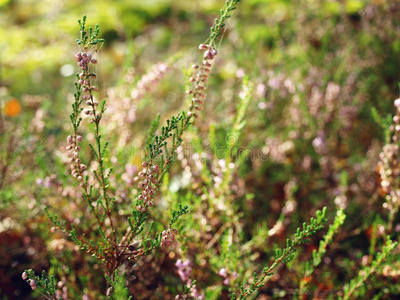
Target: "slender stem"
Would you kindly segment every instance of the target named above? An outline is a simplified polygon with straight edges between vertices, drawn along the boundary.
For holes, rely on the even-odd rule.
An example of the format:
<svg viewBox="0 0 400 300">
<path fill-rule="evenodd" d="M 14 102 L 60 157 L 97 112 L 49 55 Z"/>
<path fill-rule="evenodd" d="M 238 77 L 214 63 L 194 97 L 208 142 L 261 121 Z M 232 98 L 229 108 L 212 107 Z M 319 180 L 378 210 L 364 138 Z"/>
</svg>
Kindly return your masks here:
<svg viewBox="0 0 400 300">
<path fill-rule="evenodd" d="M 103 161 L 99 131 L 101 118 L 103 113 L 101 111 L 99 116 L 97 115 L 96 106 L 94 102 L 94 98 L 92 92 L 90 78 L 90 74 L 87 68 L 84 73 L 86 74 L 85 78 L 89 82 L 88 86 L 88 90 L 90 99 L 90 105 L 92 109 L 92 113 L 95 125 L 95 137 L 97 148 L 98 153 L 97 154 L 97 160 L 99 164 L 100 174 L 99 182 L 102 189 L 106 207 L 106 213 L 109 220 L 112 231 L 113 245 L 115 252 L 115 256 L 117 257 L 119 253 L 117 243 L 116 232 L 111 213 L 109 198 L 107 194 L 107 190 L 106 181 L 104 175 L 104 170 Z"/>
</svg>

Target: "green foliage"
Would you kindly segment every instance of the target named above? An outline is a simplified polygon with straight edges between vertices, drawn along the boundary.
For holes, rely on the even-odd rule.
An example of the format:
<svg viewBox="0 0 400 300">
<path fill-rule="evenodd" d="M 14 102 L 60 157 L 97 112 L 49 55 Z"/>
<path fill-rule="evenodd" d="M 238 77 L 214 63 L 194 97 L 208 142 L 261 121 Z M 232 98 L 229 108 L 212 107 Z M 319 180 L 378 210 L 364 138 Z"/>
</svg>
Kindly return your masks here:
<svg viewBox="0 0 400 300">
<path fill-rule="evenodd" d="M 232 157 L 234 157 L 238 160 L 245 158 L 247 154 L 246 151 L 239 153 L 237 147 L 241 133 L 246 125 L 246 121 L 244 121 L 245 114 L 252 97 L 253 87 L 253 83 L 249 81 L 246 76 L 243 81 L 243 90 L 240 96 L 240 100 L 237 106 L 237 110 L 233 126 L 231 131 L 227 135 L 226 139 L 226 143 L 225 160 L 228 166 L 232 160 Z M 231 180 L 231 173 L 232 169 L 228 168 L 224 175 L 223 184 L 221 185 L 221 189 L 226 189 L 228 184 Z"/>
<path fill-rule="evenodd" d="M 391 138 L 391 134 L 390 127 L 392 123 L 392 115 L 390 114 L 385 117 L 385 118 L 381 116 L 375 107 L 372 107 L 371 112 L 371 114 L 376 123 L 380 126 L 383 131 L 385 139 L 385 143 L 389 143 Z"/>
<path fill-rule="evenodd" d="M 189 213 L 188 208 L 188 206 L 182 206 L 180 203 L 179 208 L 179 210 L 175 211 L 172 212 L 172 219 L 170 220 L 169 227 L 172 227 L 178 220 L 182 215 Z"/>
<path fill-rule="evenodd" d="M 357 276 L 344 286 L 342 299 L 344 300 L 351 299 L 352 297 L 363 284 L 367 281 L 369 277 L 377 271 L 392 253 L 395 248 L 396 248 L 398 243 L 391 240 L 388 235 L 386 241 L 382 248 L 381 252 L 377 253 L 376 257 L 372 262 L 370 266 L 365 266 L 359 271 Z"/>
<path fill-rule="evenodd" d="M 113 278 L 111 278 L 108 276 L 106 276 L 106 279 L 110 287 L 108 292 L 110 293 L 109 299 L 116 300 L 124 299 L 129 300 L 133 299 L 131 295 L 130 297 L 129 291 L 126 287 L 124 277 L 119 275 L 117 270 L 115 270 Z"/>
<path fill-rule="evenodd" d="M 313 269 L 317 267 L 321 262 L 322 257 L 325 255 L 327 246 L 332 242 L 334 236 L 339 230 L 341 226 L 344 222 L 346 218 L 346 216 L 343 210 L 338 210 L 335 217 L 333 224 L 329 226 L 328 232 L 324 235 L 323 240 L 321 240 L 319 246 L 318 250 L 314 250 L 313 253 L 312 267 Z M 307 276 L 308 276 L 312 273 L 312 269 L 307 269 L 306 272 Z"/>
<path fill-rule="evenodd" d="M 269 267 L 265 267 L 259 275 L 256 271 L 253 275 L 253 281 L 248 288 L 241 287 L 241 293 L 237 299 L 244 299 L 249 296 L 256 291 L 256 289 L 263 287 L 265 278 L 274 275 L 273 270 L 281 264 L 285 264 L 293 260 L 295 251 L 297 246 L 301 245 L 307 242 L 309 238 L 319 230 L 323 228 L 325 223 L 327 222 L 326 213 L 326 207 L 316 212 L 316 218 L 310 218 L 310 224 L 304 223 L 302 228 L 299 228 L 298 227 L 293 239 L 286 239 L 286 246 L 283 250 L 279 249 L 279 248 L 275 250 L 275 257 L 273 263 Z M 236 299 L 236 294 L 232 295 L 232 299 Z"/>
<path fill-rule="evenodd" d="M 226 25 L 226 21 L 230 18 L 232 13 L 237 7 L 237 4 L 241 1 L 239 0 L 226 0 L 224 7 L 220 10 L 219 15 L 219 17 L 215 19 L 213 26 L 211 28 L 210 32 L 209 41 L 210 45 L 214 45 L 215 41 L 222 33 L 222 31 Z"/>
<path fill-rule="evenodd" d="M 343 224 L 346 218 L 346 216 L 343 210 L 338 210 L 332 225 L 330 225 L 328 231 L 324 236 L 322 240 L 320 241 L 318 250 L 313 250 L 312 257 L 312 261 L 306 261 L 305 264 L 304 276 L 300 283 L 299 299 L 302 299 L 304 293 L 306 288 L 307 282 L 307 277 L 311 276 L 314 271 L 318 266 L 321 262 L 322 258 L 326 253 L 328 245 L 332 243 L 334 235 L 338 232 L 340 228 Z"/>
<path fill-rule="evenodd" d="M 88 45 L 96 45 L 105 41 L 105 40 L 101 38 L 96 38 L 99 34 L 100 29 L 98 24 L 96 24 L 94 29 L 94 31 L 92 27 L 89 27 L 89 32 L 86 31 L 86 15 L 82 16 L 82 20 L 78 20 L 79 26 L 80 26 L 81 38 L 76 40 L 76 41 L 78 45 L 82 45 L 85 47 Z"/>
</svg>

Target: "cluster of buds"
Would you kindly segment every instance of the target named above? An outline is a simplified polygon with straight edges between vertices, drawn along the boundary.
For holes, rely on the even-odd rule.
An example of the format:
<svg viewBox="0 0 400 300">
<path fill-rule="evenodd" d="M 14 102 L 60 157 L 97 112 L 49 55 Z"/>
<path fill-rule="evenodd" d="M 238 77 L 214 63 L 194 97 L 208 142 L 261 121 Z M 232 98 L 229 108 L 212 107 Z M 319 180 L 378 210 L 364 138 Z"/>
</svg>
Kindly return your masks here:
<svg viewBox="0 0 400 300">
<path fill-rule="evenodd" d="M 217 50 L 208 45 L 204 44 L 200 44 L 199 46 L 199 50 L 205 50 L 203 57 L 204 57 L 204 59 L 203 64 L 204 62 L 205 61 L 212 60 L 215 58 L 218 52 Z"/>
<path fill-rule="evenodd" d="M 378 164 L 378 169 L 381 181 L 381 185 L 382 191 L 386 196 L 386 201 L 383 206 L 390 211 L 395 211 L 400 204 L 400 187 L 396 180 L 400 174 L 400 166 L 399 147 L 397 144 L 399 140 L 400 128 L 400 99 L 396 99 L 394 102 L 396 109 L 396 114 L 393 118 L 394 123 L 390 128 L 393 133 L 392 138 L 393 142 L 385 145 L 382 150 L 379 156 L 380 160 Z"/>
<path fill-rule="evenodd" d="M 37 286 L 36 280 L 32 279 L 28 279 L 28 274 L 25 272 L 23 272 L 21 278 L 22 276 L 22 279 L 27 281 L 30 286 L 32 290 L 36 290 Z"/>
<path fill-rule="evenodd" d="M 90 106 L 82 112 L 86 115 L 89 116 L 93 116 L 93 117 L 89 119 L 89 123 L 94 123 L 96 119 L 100 116 L 99 112 L 96 112 L 95 107 L 98 106 L 99 103 L 93 97 L 93 95 L 84 95 L 82 100 L 86 100 L 86 104 Z"/>
<path fill-rule="evenodd" d="M 175 240 L 175 236 L 178 233 L 176 229 L 169 228 L 169 229 L 163 231 L 161 237 L 161 247 L 165 247 L 169 246 L 173 244 Z"/>
<path fill-rule="evenodd" d="M 163 78 L 168 69 L 168 65 L 165 63 L 158 63 L 152 68 L 150 72 L 144 75 L 138 82 L 136 86 L 131 92 L 131 98 L 134 100 L 140 100 L 146 93 L 150 92 L 153 86 Z"/>
<path fill-rule="evenodd" d="M 75 137 L 71 135 L 67 137 L 67 141 L 68 145 L 66 147 L 67 152 L 68 150 L 68 155 L 70 158 L 71 166 L 70 164 L 71 172 L 72 176 L 76 178 L 80 182 L 82 186 L 83 182 L 83 178 L 82 174 L 86 169 L 86 165 L 82 164 L 80 159 L 79 156 L 80 146 L 77 144 L 82 141 L 82 136 L 79 135 Z"/>
<path fill-rule="evenodd" d="M 143 168 L 141 172 L 139 172 L 139 176 L 141 180 L 138 185 L 138 186 L 141 191 L 138 198 L 143 201 L 143 205 L 138 205 L 137 209 L 140 211 L 145 211 L 148 206 L 153 206 L 153 198 L 158 182 L 158 178 L 159 166 L 150 162 L 143 162 L 142 165 Z"/>
<path fill-rule="evenodd" d="M 94 58 L 93 58 L 91 53 L 85 52 L 79 52 L 75 54 L 75 59 L 76 61 L 78 66 L 83 70 L 87 70 L 89 66 L 90 63 L 96 64 L 97 62 L 98 61 Z"/>
<path fill-rule="evenodd" d="M 193 116 L 197 118 L 198 116 L 194 111 L 200 111 L 204 102 L 206 95 L 206 86 L 210 72 L 211 72 L 212 63 L 218 52 L 217 50 L 208 45 L 204 44 L 200 44 L 199 50 L 204 50 L 203 60 L 200 66 L 198 65 L 192 65 L 193 72 L 192 76 L 189 81 L 193 83 L 193 88 L 186 91 L 187 94 L 192 95 L 192 102 L 188 114 L 188 118 Z"/>
<path fill-rule="evenodd" d="M 396 114 L 393 118 L 394 125 L 392 125 L 391 130 L 394 131 L 393 140 L 394 142 L 398 142 L 399 141 L 400 125 L 400 98 L 394 101 L 394 104 L 396 108 Z"/>
<path fill-rule="evenodd" d="M 383 192 L 386 196 L 387 201 L 383 204 L 385 208 L 394 211 L 396 207 L 400 204 L 400 192 L 399 188 L 396 183 L 396 179 L 400 174 L 400 163 L 398 155 L 399 147 L 397 144 L 391 143 L 384 146 L 380 155 L 380 160 L 378 164 L 378 168 L 381 181 L 381 187 Z"/>
<path fill-rule="evenodd" d="M 218 275 L 224 278 L 224 282 L 223 280 L 224 285 L 229 286 L 230 282 L 231 279 L 235 280 L 238 276 L 239 275 L 235 272 L 230 275 L 232 276 L 230 276 L 225 268 L 221 268 L 219 271 Z"/>
<path fill-rule="evenodd" d="M 179 276 L 183 282 L 187 282 L 190 278 L 191 272 L 192 271 L 191 264 L 190 260 L 183 261 L 180 259 L 179 258 L 175 264 L 176 268 L 177 266 Z"/>
<path fill-rule="evenodd" d="M 76 60 L 82 71 L 79 75 L 78 85 L 82 86 L 82 91 L 84 94 L 82 98 L 90 108 L 83 111 L 84 115 L 94 115 L 89 121 L 90 123 L 94 123 L 99 114 L 95 112 L 95 107 L 99 104 L 93 97 L 92 92 L 98 92 L 98 87 L 91 84 L 91 80 L 93 80 L 97 77 L 95 73 L 89 72 L 89 67 L 90 63 L 97 64 L 97 59 L 93 58 L 91 53 L 87 52 L 78 52 L 75 56 Z"/>
</svg>

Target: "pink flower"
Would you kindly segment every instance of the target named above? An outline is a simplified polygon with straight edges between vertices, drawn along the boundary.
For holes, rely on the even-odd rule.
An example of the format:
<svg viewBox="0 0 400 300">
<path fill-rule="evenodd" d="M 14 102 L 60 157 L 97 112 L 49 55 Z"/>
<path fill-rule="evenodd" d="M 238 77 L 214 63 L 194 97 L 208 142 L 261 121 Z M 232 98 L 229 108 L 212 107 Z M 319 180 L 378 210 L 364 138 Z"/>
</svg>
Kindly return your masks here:
<svg viewBox="0 0 400 300">
<path fill-rule="evenodd" d="M 218 274 L 223 277 L 227 277 L 227 272 L 225 268 L 222 268 L 220 269 Z"/>
<path fill-rule="evenodd" d="M 34 280 L 30 280 L 30 284 L 29 282 L 31 288 L 33 289 L 31 290 L 36 290 L 37 286 L 36 281 Z"/>
<path fill-rule="evenodd" d="M 22 279 L 25 280 L 29 277 L 28 276 L 26 272 L 23 272 L 22 275 Z"/>
</svg>

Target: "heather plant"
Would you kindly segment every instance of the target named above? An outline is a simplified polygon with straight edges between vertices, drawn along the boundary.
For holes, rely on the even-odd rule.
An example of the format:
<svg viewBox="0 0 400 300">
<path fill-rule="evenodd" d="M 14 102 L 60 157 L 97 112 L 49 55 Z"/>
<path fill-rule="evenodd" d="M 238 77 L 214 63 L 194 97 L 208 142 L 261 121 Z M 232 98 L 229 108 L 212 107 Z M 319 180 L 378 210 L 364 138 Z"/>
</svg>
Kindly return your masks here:
<svg viewBox="0 0 400 300">
<path fill-rule="evenodd" d="M 398 98 L 398 79 L 400 24 L 397 17 L 400 7 L 396 1 L 292 1 L 276 0 L 242 1 L 228 0 L 192 1 L 87 1 L 80 3 L 55 0 L 51 4 L 41 1 L 0 1 L 0 194 L 0 298 L 99 299 L 396 299 L 400 293 L 398 186 L 398 101 L 385 101 Z M 88 20 L 98 20 L 101 26 L 88 26 L 85 18 L 80 20 L 77 44 L 71 43 L 77 30 L 70 20 L 87 11 Z"/>
<path fill-rule="evenodd" d="M 97 65 L 97 53 L 105 39 L 98 38 L 99 26 L 86 28 L 86 15 L 78 21 L 80 28 L 80 38 L 75 41 L 81 50 L 74 56 L 81 73 L 76 74 L 74 101 L 70 118 L 73 129 L 73 134 L 68 136 L 66 149 L 69 158 L 71 175 L 75 178 L 82 189 L 82 199 L 88 206 L 87 210 L 96 222 L 95 230 L 86 233 L 84 228 L 78 228 L 46 210 L 49 217 L 55 226 L 55 230 L 59 229 L 68 233 L 71 239 L 83 250 L 100 261 L 104 266 L 108 284 L 112 287 L 106 292 L 109 296 L 115 281 L 116 270 L 128 260 L 135 260 L 157 248 L 171 246 L 174 242 L 177 231 L 174 226 L 180 217 L 188 212 L 188 207 L 179 205 L 179 210 L 172 212 L 172 218 L 169 223 L 168 228 L 151 238 L 146 233 L 142 241 L 132 244 L 133 240 L 138 238 L 143 232 L 145 223 L 149 215 L 147 211 L 149 207 L 153 206 L 153 196 L 160 187 L 163 176 L 167 173 L 175 152 L 182 142 L 182 136 L 194 119 L 199 116 L 194 112 L 200 110 L 204 100 L 207 80 L 211 70 L 212 63 L 218 52 L 215 48 L 215 40 L 221 33 L 230 14 L 235 8 L 238 1 L 228 1 L 211 29 L 210 37 L 207 44 L 201 44 L 198 49 L 205 50 L 201 66 L 192 66 L 196 73 L 189 79 L 193 84 L 193 90 L 186 92 L 194 95 L 188 113 L 184 112 L 167 120 L 167 125 L 162 127 L 160 135 L 155 134 L 160 120 L 154 123 L 148 139 L 148 159 L 142 163 L 143 170 L 139 173 L 138 194 L 136 203 L 133 207 L 131 216 L 126 219 L 128 226 L 124 235 L 119 238 L 118 233 L 122 230 L 117 227 L 113 214 L 115 210 L 115 198 L 111 195 L 109 179 L 113 168 L 107 169 L 105 165 L 108 143 L 103 141 L 101 133 L 101 121 L 106 109 L 106 99 L 99 104 L 94 94 L 100 90 L 96 83 L 97 74 L 93 72 L 91 65 Z M 93 170 L 93 179 L 87 172 L 87 165 L 83 164 L 80 154 L 83 138 L 78 132 L 83 120 L 82 114 L 88 116 L 88 123 L 93 125 L 94 144 L 89 144 L 92 156 L 96 161 L 97 168 Z M 23 277 L 31 283 L 36 282 L 31 272 L 26 272 Z M 41 287 L 48 294 L 53 296 L 55 291 L 44 283 Z M 155 161 L 159 156 L 161 168 Z"/>
<path fill-rule="evenodd" d="M 201 44 L 198 49 L 204 51 L 202 64 L 192 66 L 193 73 L 189 80 L 191 83 L 186 93 L 192 97 L 188 113 L 183 112 L 167 120 L 167 125 L 162 127 L 160 134 L 156 134 L 160 122 L 159 118 L 153 123 L 147 141 L 148 152 L 146 154 L 147 158 L 142 164 L 143 169 L 138 173 L 139 178 L 137 199 L 132 211 L 132 216 L 127 218 L 129 226 L 121 238 L 117 237 L 120 231 L 113 216 L 116 198 L 111 195 L 110 178 L 112 168 L 107 169 L 105 165 L 108 143 L 103 143 L 100 124 L 106 109 L 106 99 L 99 104 L 94 95 L 99 89 L 95 83 L 97 75 L 93 72 L 91 65 L 97 65 L 97 51 L 105 39 L 98 38 L 100 26 L 86 28 L 86 15 L 79 22 L 81 35 L 77 42 L 81 49 L 74 57 L 82 73 L 76 75 L 73 111 L 70 117 L 74 133 L 68 137 L 66 149 L 70 158 L 70 172 L 82 189 L 82 198 L 96 222 L 95 229 L 90 232 L 61 220 L 46 209 L 47 214 L 57 229 L 67 232 L 72 240 L 84 251 L 101 261 L 105 269 L 108 286 L 107 295 L 111 294 L 120 281 L 117 271 L 127 260 L 137 260 L 156 248 L 172 246 L 178 233 L 174 225 L 182 215 L 188 213 L 188 207 L 180 205 L 178 210 L 173 212 L 167 229 L 153 238 L 146 234 L 141 241 L 132 244 L 144 231 L 145 222 L 149 216 L 148 209 L 154 205 L 153 198 L 170 166 L 176 151 L 183 141 L 182 135 L 196 119 L 206 97 L 206 87 L 212 64 L 218 52 L 216 48 L 216 40 L 221 34 L 226 21 L 235 8 L 238 1 L 227 1 L 219 16 L 215 21 L 206 44 Z M 255 288 L 261 287 L 265 277 L 274 274 L 270 271 L 280 264 L 290 261 L 297 245 L 303 243 L 305 239 L 321 228 L 326 212 L 317 212 L 317 220 L 311 219 L 311 225 L 304 225 L 302 230 L 298 229 L 294 240 L 286 242 L 287 246 L 283 251 L 276 250 L 276 260 L 269 268 L 265 268 L 259 276 L 254 277 L 254 281 L 247 290 L 243 288 L 240 298 L 244 298 L 254 292 Z M 221 186 L 213 192 L 222 200 L 227 195 L 228 185 L 231 180 L 232 156 L 241 130 L 244 126 L 243 118 L 251 96 L 252 86 L 245 78 L 243 94 L 233 126 L 226 144 L 225 164 L 229 166 L 223 174 Z M 93 170 L 93 179 L 87 172 L 87 165 L 83 164 L 80 154 L 83 138 L 79 133 L 83 119 L 82 115 L 88 116 L 88 122 L 93 125 L 94 144 L 88 144 L 97 167 Z M 185 293 L 195 291 L 195 282 L 184 277 L 184 281 L 189 285 Z M 40 284 L 41 288 L 52 297 L 56 291 L 47 284 Z M 23 274 L 30 283 L 36 282 L 31 272 Z M 226 272 L 222 267 L 218 273 L 227 280 Z M 227 223 L 224 228 L 230 228 L 231 224 Z M 229 215 L 234 215 L 233 206 Z M 84 108 L 85 103 L 89 108 Z"/>
</svg>

